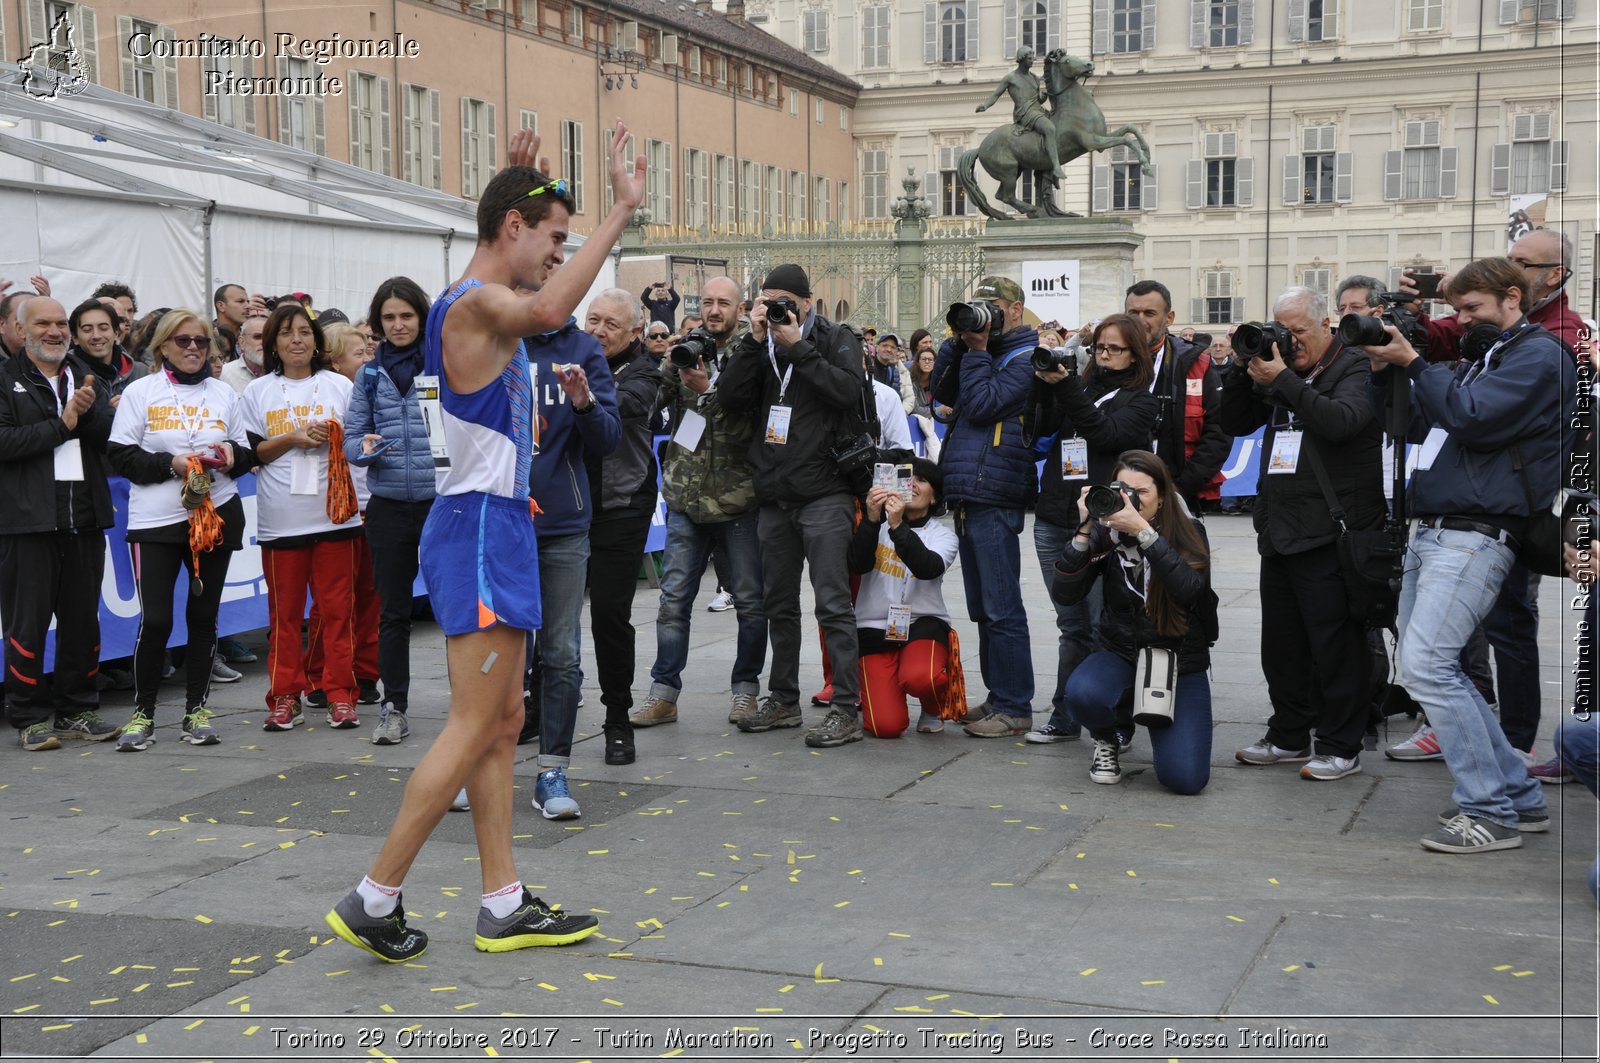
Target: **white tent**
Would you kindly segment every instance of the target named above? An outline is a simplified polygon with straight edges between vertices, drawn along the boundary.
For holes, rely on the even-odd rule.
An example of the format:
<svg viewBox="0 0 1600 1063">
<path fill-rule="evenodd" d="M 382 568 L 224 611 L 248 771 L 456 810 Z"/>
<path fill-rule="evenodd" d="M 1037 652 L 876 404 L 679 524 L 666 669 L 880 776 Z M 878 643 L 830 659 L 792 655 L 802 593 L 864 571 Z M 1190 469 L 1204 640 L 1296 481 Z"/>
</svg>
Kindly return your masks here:
<svg viewBox="0 0 1600 1063">
<path fill-rule="evenodd" d="M 6 239 L 0 242 L 0 277 L 18 282 L 42 272 L 69 309 L 105 280 L 123 280 L 137 291 L 141 307 L 186 306 L 209 310 L 213 288 L 228 281 L 265 294 L 308 291 L 319 308 L 339 306 L 353 319 L 364 317 L 371 294 L 384 278 L 408 274 L 428 292 L 437 292 L 463 271 L 476 243 L 475 204 L 91 85 L 71 97 L 39 100 L 22 91 L 19 66 L 0 62 L 0 217 L 6 221 Z M 614 284 L 615 260 L 610 259 L 596 282 L 595 291 Z M 583 241 L 575 236 L 568 243 L 569 256 Z"/>
</svg>

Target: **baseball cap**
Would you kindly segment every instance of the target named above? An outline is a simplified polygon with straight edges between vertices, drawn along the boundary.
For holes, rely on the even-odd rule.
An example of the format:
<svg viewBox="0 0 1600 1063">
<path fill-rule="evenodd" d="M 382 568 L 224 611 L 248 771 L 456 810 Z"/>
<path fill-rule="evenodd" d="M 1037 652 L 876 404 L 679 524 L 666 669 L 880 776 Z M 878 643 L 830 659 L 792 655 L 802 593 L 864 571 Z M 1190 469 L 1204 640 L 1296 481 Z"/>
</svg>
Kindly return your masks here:
<svg viewBox="0 0 1600 1063">
<path fill-rule="evenodd" d="M 974 297 L 978 299 L 1001 299 L 1010 302 L 1025 302 L 1022 288 L 1017 282 L 1002 276 L 992 275 L 982 279 L 974 290 Z"/>
</svg>

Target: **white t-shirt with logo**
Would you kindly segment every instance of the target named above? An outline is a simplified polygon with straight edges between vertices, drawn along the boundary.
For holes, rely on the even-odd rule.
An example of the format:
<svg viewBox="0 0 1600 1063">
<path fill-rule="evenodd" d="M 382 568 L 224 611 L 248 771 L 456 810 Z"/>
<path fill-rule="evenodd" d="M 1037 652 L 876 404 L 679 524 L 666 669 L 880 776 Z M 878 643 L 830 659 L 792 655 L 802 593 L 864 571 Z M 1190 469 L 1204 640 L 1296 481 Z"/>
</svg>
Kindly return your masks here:
<svg viewBox="0 0 1600 1063">
<path fill-rule="evenodd" d="M 210 377 L 195 385 L 176 383 L 163 371 L 136 380 L 123 394 L 116 410 L 109 443 L 132 445 L 150 453 L 172 455 L 193 452 L 225 441 L 247 446 L 236 393 L 221 381 Z M 129 531 L 167 527 L 187 520 L 190 512 L 181 505 L 181 483 L 175 478 L 156 484 L 131 484 L 128 526 Z M 217 507 L 237 496 L 237 486 L 223 469 L 212 469 L 212 501 Z"/>
<path fill-rule="evenodd" d="M 328 444 L 312 449 L 293 447 L 257 469 L 257 539 L 262 542 L 338 530 L 359 525 L 359 519 L 337 526 L 327 517 Z M 240 400 L 241 422 L 247 432 L 267 440 L 294 433 L 299 427 L 331 419 L 343 422 L 352 389 L 351 382 L 338 373 L 323 370 L 297 381 L 273 372 L 250 383 Z M 314 493 L 297 493 L 294 487 L 314 484 Z"/>
</svg>

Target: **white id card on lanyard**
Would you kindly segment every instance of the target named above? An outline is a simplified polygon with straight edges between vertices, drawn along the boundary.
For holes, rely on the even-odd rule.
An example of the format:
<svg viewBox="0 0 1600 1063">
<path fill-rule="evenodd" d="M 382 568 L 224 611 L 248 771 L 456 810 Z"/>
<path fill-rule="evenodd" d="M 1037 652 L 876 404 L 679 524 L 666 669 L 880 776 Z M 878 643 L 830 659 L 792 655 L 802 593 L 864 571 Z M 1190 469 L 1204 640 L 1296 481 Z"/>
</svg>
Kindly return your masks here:
<svg viewBox="0 0 1600 1063">
<path fill-rule="evenodd" d="M 1302 432 L 1297 430 L 1282 430 L 1275 434 L 1267 470 L 1269 474 L 1293 474 L 1297 470 L 1302 440 Z"/>
<path fill-rule="evenodd" d="M 414 386 L 425 425 L 436 471 L 449 469 L 451 465 L 445 434 L 442 406 L 440 400 L 440 377 L 420 375 L 414 378 Z"/>
<path fill-rule="evenodd" d="M 80 439 L 70 439 L 57 446 L 54 450 L 54 478 L 58 482 L 84 481 L 84 466 Z"/>
<path fill-rule="evenodd" d="M 291 495 L 317 495 L 322 493 L 318 488 L 320 457 L 316 451 L 308 450 L 298 450 L 292 455 L 291 466 Z"/>
<path fill-rule="evenodd" d="M 903 642 L 909 640 L 909 630 L 911 622 L 911 615 L 909 607 L 903 604 L 895 604 L 888 607 L 887 620 L 885 635 L 886 640 Z"/>
<path fill-rule="evenodd" d="M 702 438 L 707 424 L 706 418 L 697 411 L 686 409 L 680 413 L 678 428 L 673 436 L 673 442 L 690 452 L 694 452 Z"/>
<path fill-rule="evenodd" d="M 770 410 L 764 437 L 765 442 L 779 445 L 786 444 L 788 435 L 792 409 L 785 405 L 773 405 Z"/>
<path fill-rule="evenodd" d="M 1087 442 L 1083 437 L 1074 437 L 1061 439 L 1061 471 L 1064 480 L 1086 480 L 1088 476 L 1087 459 Z"/>
</svg>

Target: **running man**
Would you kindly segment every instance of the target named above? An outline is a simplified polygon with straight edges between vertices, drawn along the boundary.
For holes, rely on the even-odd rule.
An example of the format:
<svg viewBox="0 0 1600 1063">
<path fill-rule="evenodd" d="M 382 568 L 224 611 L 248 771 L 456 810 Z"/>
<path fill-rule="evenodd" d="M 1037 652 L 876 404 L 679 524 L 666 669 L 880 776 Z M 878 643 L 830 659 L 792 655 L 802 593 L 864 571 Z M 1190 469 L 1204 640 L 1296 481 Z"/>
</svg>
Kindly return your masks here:
<svg viewBox="0 0 1600 1063">
<path fill-rule="evenodd" d="M 525 890 L 513 866 L 511 837 L 514 750 L 523 721 L 522 679 L 527 635 L 541 625 L 537 549 L 529 496 L 529 473 L 535 437 L 533 379 L 520 338 L 561 328 L 583 297 L 643 196 L 645 159 L 627 160 L 628 129 L 619 119 L 608 160 L 615 204 L 572 261 L 559 271 L 573 202 L 566 184 L 529 165 L 508 165 L 486 187 L 478 207 L 478 244 L 465 272 L 435 303 L 428 318 L 419 388 L 435 376 L 448 463 L 437 470 L 438 498 L 421 534 L 421 566 L 435 614 L 445 634 L 451 693 L 448 720 L 408 781 L 396 821 L 368 874 L 324 919 L 340 938 L 392 964 L 422 955 L 428 935 L 406 925 L 400 887 L 418 853 L 463 785 L 469 796 L 484 886 L 475 947 L 496 953 L 532 946 L 570 944 L 597 931 L 597 919 L 555 911 Z M 585 402 L 589 387 L 581 369 L 571 369 L 559 382 L 574 402 Z M 525 129 L 513 136 L 511 158 L 537 158 L 538 139 Z"/>
</svg>

